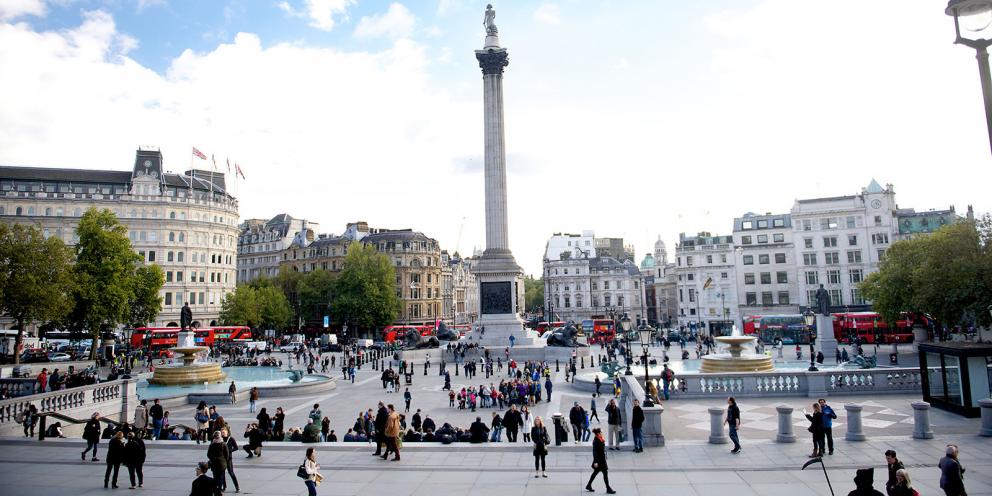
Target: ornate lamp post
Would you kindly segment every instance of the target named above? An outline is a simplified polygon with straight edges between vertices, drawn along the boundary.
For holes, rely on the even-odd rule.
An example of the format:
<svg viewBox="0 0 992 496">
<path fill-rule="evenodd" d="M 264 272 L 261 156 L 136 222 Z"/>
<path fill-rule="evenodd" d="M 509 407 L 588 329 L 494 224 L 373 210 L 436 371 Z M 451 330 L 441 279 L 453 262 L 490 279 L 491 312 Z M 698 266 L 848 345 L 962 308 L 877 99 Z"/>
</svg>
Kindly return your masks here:
<svg viewBox="0 0 992 496">
<path fill-rule="evenodd" d="M 992 147 L 992 75 L 990 75 L 989 57 L 987 49 L 992 43 L 992 39 L 986 38 L 977 38 L 977 36 L 989 36 L 992 31 L 992 0 L 950 0 L 945 10 L 945 14 L 953 17 L 954 21 L 956 38 L 954 43 L 964 45 L 975 49 L 979 67 L 980 82 L 983 94 L 990 145 Z M 966 31 L 976 34 L 976 39 L 964 38 L 961 33 L 962 25 Z"/>
<path fill-rule="evenodd" d="M 654 406 L 651 396 L 647 394 L 649 377 L 649 368 L 648 364 L 649 354 L 649 346 L 654 329 L 649 325 L 645 323 L 638 327 L 637 333 L 638 332 L 643 353 L 643 363 L 645 374 L 645 400 L 643 406 L 646 407 L 650 407 Z"/>
<path fill-rule="evenodd" d="M 810 334 L 810 366 L 807 370 L 812 372 L 819 371 L 815 364 L 814 343 L 815 345 L 816 332 L 813 327 L 815 320 L 815 315 L 809 307 L 803 315 L 805 325 Z"/>
<path fill-rule="evenodd" d="M 626 344 L 626 361 L 627 367 L 624 375 L 633 375 L 631 367 L 632 359 L 630 350 L 631 334 L 631 322 L 628 315 L 625 313 L 620 321 L 623 332 L 623 334 Z"/>
</svg>

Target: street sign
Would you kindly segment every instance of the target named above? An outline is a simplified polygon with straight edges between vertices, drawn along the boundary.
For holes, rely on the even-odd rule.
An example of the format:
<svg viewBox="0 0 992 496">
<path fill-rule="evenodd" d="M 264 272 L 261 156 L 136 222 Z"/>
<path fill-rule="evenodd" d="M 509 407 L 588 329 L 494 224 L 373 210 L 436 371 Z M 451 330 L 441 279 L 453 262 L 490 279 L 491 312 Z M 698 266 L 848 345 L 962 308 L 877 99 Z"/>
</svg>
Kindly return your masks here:
<svg viewBox="0 0 992 496">
<path fill-rule="evenodd" d="M 329 326 L 329 317 L 330 316 L 326 315 L 323 318 L 323 326 L 324 328 L 328 328 Z"/>
</svg>

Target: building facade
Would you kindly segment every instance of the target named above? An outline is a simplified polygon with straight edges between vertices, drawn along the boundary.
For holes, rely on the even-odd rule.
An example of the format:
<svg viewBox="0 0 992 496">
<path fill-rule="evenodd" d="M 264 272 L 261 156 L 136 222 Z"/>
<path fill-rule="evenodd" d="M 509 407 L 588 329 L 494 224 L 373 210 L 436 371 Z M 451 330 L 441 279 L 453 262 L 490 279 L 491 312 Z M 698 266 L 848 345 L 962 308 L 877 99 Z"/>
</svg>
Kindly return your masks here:
<svg viewBox="0 0 992 496">
<path fill-rule="evenodd" d="M 735 253 L 733 236 L 714 236 L 707 232 L 702 232 L 695 236 L 686 236 L 683 232 L 676 247 L 676 290 L 678 297 L 678 326 L 683 329 L 716 335 L 729 334 L 731 326 L 739 320 L 737 285 L 734 258 Z"/>
<path fill-rule="evenodd" d="M 800 299 L 797 279 L 791 215 L 785 214 L 774 214 L 757 215 L 750 213 L 734 220 L 733 238 L 735 249 L 736 290 L 740 297 L 738 315 L 769 315 L 798 313 Z"/>
<path fill-rule="evenodd" d="M 960 221 L 961 217 L 957 215 L 953 204 L 948 210 L 933 210 L 918 212 L 911 208 L 905 209 L 898 209 L 896 213 L 898 229 L 895 239 L 910 239 L 923 235 L 927 235 L 945 225 Z M 974 219 L 973 209 L 969 204 L 966 218 L 970 220 Z"/>
<path fill-rule="evenodd" d="M 144 263 L 160 265 L 165 275 L 165 282 L 160 292 L 163 302 L 162 310 L 154 322 L 146 323 L 156 326 L 179 326 L 179 311 L 186 302 L 191 306 L 195 324 L 203 326 L 217 324 L 224 296 L 235 288 L 237 276 L 238 201 L 228 193 L 224 173 L 191 169 L 180 175 L 165 170 L 162 155 L 158 149 L 138 148 L 132 171 L 39 168 L 33 167 L 0 167 L 0 218 L 5 222 L 38 225 L 46 236 L 55 236 L 72 246 L 79 240 L 75 230 L 81 216 L 88 208 L 109 209 L 127 228 L 133 249 L 144 259 Z"/>
<path fill-rule="evenodd" d="M 449 323 L 458 324 L 469 324 L 475 321 L 479 314 L 478 288 L 476 279 L 471 270 L 475 258 L 462 259 L 458 252 L 450 255 L 444 250 L 441 254 L 442 268 L 442 318 Z"/>
<path fill-rule="evenodd" d="M 580 322 L 585 319 L 605 318 L 612 312 L 619 316 L 626 312 L 632 320 L 646 317 L 647 308 L 645 301 L 643 278 L 637 266 L 632 261 L 620 262 L 612 257 L 599 257 L 589 258 L 574 258 L 568 257 L 558 260 L 546 260 L 544 264 L 545 295 L 546 307 L 550 310 L 553 320 Z"/>
<path fill-rule="evenodd" d="M 364 237 L 362 242 L 375 247 L 377 251 L 390 257 L 395 265 L 396 275 L 396 291 L 401 303 L 401 312 L 396 320 L 402 323 L 432 325 L 438 319 L 442 318 L 442 302 L 441 251 L 437 241 L 419 232 L 415 232 L 409 229 L 397 230 L 378 229 Z"/>
<path fill-rule="evenodd" d="M 260 277 L 272 278 L 278 275 L 280 263 L 284 251 L 296 241 L 306 240 L 308 242 L 313 242 L 319 230 L 319 224 L 302 219 L 296 219 L 286 214 L 280 214 L 267 221 L 263 219 L 248 219 L 240 225 L 241 232 L 238 241 L 238 283 L 248 283 Z"/>
</svg>

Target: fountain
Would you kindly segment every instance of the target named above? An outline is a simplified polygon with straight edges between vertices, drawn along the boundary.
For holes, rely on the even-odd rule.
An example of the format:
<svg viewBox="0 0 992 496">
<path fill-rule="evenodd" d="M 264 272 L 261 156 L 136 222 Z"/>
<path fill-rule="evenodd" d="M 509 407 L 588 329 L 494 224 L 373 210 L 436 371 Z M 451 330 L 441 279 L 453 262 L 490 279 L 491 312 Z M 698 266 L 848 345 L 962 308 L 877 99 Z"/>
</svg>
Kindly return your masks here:
<svg viewBox="0 0 992 496">
<path fill-rule="evenodd" d="M 153 376 L 147 381 L 151 384 L 168 386 L 198 384 L 224 382 L 228 376 L 221 370 L 220 364 L 215 362 L 197 362 L 195 354 L 208 349 L 202 346 L 196 346 L 193 330 L 183 330 L 178 333 L 177 346 L 170 350 L 181 355 L 181 364 L 172 364 L 159 366 L 154 369 Z"/>
<path fill-rule="evenodd" d="M 774 367 L 770 356 L 760 355 L 755 352 L 755 345 L 757 337 L 743 335 L 737 327 L 733 326 L 731 335 L 715 337 L 716 342 L 726 346 L 719 353 L 702 356 L 702 362 L 700 368 L 700 373 L 733 372 L 757 372 L 772 371 Z"/>
</svg>

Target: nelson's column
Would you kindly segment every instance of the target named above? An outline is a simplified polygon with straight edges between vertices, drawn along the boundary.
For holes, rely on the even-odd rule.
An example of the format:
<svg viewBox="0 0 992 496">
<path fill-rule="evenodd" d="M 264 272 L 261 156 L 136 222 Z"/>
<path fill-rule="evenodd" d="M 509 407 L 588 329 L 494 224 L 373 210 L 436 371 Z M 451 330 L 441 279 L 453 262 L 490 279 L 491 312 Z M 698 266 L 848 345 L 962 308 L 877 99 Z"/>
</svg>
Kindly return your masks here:
<svg viewBox="0 0 992 496">
<path fill-rule="evenodd" d="M 519 315 L 522 306 L 521 297 L 523 290 L 523 271 L 516 263 L 508 244 L 507 198 L 503 111 L 502 73 L 508 62 L 508 51 L 499 46 L 498 32 L 494 21 L 495 11 L 488 4 L 484 21 L 486 35 L 484 49 L 474 51 L 483 73 L 484 97 L 484 147 L 486 248 L 480 260 L 473 269 L 479 283 L 480 309 L 479 328 L 471 333 L 470 339 L 486 346 L 510 347 L 511 341 L 514 346 L 532 346 L 536 344 L 536 333 L 526 330 Z"/>
</svg>

